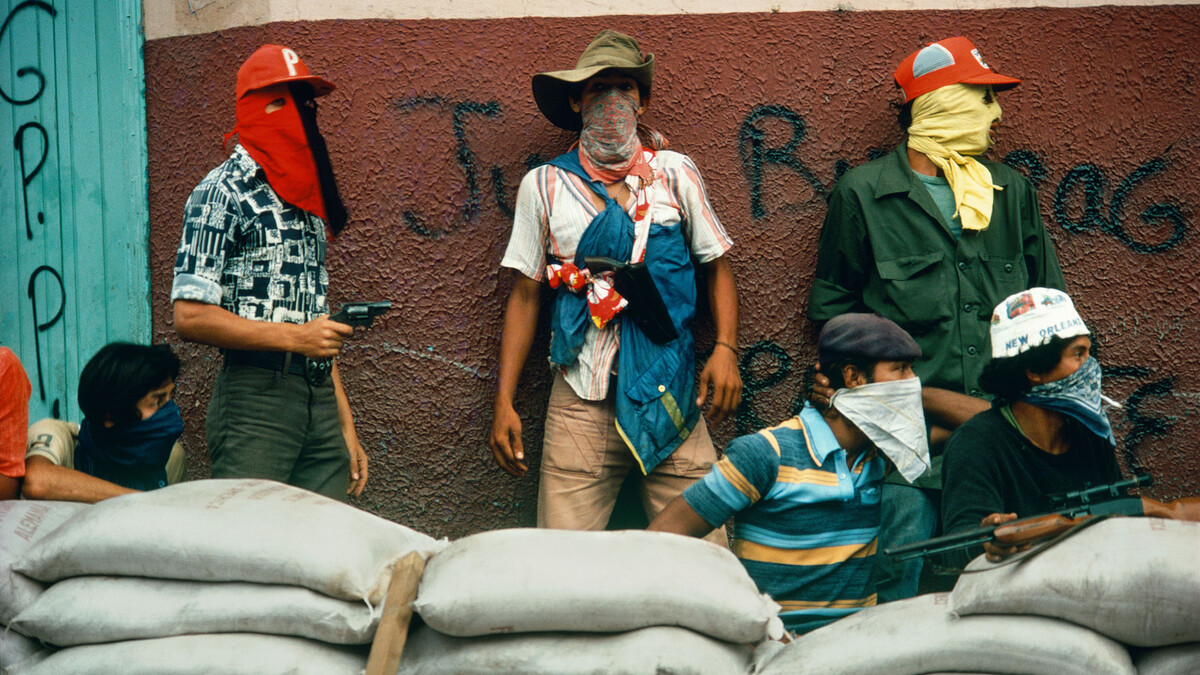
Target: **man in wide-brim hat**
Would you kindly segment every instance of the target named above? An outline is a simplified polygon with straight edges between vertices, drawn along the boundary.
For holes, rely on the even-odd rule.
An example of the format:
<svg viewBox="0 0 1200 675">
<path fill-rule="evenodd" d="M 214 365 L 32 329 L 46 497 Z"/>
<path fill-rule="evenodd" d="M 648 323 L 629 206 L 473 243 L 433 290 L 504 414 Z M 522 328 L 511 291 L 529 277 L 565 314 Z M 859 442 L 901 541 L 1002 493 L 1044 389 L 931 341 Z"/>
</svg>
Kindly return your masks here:
<svg viewBox="0 0 1200 675">
<path fill-rule="evenodd" d="M 515 271 L 506 311 L 490 444 L 497 462 L 518 477 L 527 471 L 519 417 L 513 406 L 517 381 L 534 339 L 543 281 L 553 288 L 551 363 L 555 373 L 547 413 L 539 484 L 538 526 L 595 530 L 605 528 L 626 473 L 635 466 L 640 470 L 642 499 L 649 519 L 709 469 L 716 455 L 700 406 L 709 400 L 712 419 L 719 422 L 738 407 L 742 391 L 738 368 L 736 287 L 725 253 L 733 245 L 710 205 L 699 172 L 689 157 L 666 149 L 665 138 L 638 122 L 650 98 L 655 57 L 642 55 L 635 38 L 605 29 L 588 45 L 573 70 L 540 73 L 533 78 L 533 94 L 540 111 L 555 125 L 581 134 L 571 150 L 525 175 L 518 194 L 513 230 L 501 265 Z M 695 262 L 703 266 L 717 341 L 696 385 L 695 343 L 690 329 L 696 306 Z M 605 257 L 623 264 L 643 265 L 653 283 L 625 289 L 629 298 L 615 290 L 611 265 L 589 270 L 588 257 Z M 658 331 L 643 321 L 647 306 L 666 307 L 656 314 Z M 711 538 L 725 541 L 720 529 Z M 646 299 L 657 294 L 661 306 Z"/>
</svg>

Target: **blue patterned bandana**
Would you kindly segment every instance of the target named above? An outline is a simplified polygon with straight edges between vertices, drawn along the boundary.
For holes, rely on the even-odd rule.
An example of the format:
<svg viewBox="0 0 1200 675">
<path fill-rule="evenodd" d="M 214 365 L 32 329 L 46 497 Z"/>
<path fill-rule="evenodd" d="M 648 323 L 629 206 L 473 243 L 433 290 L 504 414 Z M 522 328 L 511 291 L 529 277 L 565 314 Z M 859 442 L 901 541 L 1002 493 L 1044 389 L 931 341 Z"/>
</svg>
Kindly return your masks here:
<svg viewBox="0 0 1200 675">
<path fill-rule="evenodd" d="M 1108 440 L 1111 445 L 1116 445 L 1115 439 L 1109 419 L 1101 407 L 1101 390 L 1102 370 L 1097 360 L 1090 356 L 1085 363 L 1074 373 L 1063 379 L 1035 386 L 1019 399 L 1032 405 L 1056 411 L 1072 417 L 1080 422 L 1091 432 Z"/>
</svg>

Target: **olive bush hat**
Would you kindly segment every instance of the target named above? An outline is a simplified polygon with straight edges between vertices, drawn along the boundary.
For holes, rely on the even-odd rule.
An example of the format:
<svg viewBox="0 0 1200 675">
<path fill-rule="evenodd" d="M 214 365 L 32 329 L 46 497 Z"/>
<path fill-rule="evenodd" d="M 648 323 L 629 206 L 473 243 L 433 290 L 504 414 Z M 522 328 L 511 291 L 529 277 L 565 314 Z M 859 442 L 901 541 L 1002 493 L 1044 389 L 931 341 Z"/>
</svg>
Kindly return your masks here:
<svg viewBox="0 0 1200 675">
<path fill-rule="evenodd" d="M 541 73 L 534 76 L 532 82 L 533 96 L 542 114 L 554 125 L 572 131 L 579 131 L 582 126 L 581 115 L 570 108 L 569 97 L 574 87 L 602 71 L 611 70 L 627 75 L 637 80 L 643 92 L 650 93 L 653 77 L 654 56 L 650 53 L 643 58 L 637 42 L 633 37 L 611 30 L 602 30 L 592 41 L 582 53 L 574 69 Z"/>
</svg>

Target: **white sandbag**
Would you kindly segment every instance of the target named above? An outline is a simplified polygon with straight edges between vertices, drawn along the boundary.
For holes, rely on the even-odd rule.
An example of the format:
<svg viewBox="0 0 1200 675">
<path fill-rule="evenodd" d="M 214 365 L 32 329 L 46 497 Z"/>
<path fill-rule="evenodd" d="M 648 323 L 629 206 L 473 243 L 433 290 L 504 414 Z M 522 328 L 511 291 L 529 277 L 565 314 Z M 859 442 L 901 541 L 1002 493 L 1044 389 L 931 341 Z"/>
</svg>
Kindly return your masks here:
<svg viewBox="0 0 1200 675">
<path fill-rule="evenodd" d="M 1139 656 L 1135 661 L 1138 675 L 1195 675 L 1200 672 L 1200 643 L 1188 643 L 1149 650 Z"/>
<path fill-rule="evenodd" d="M 334 599 L 302 587 L 234 582 L 202 582 L 123 577 L 72 577 L 51 585 L 36 602 L 11 621 L 13 626 L 28 635 L 59 646 L 163 637 L 192 633 L 223 633 L 248 632 L 301 636 L 336 644 L 362 644 L 371 642 L 378 620 L 378 612 L 374 612 L 364 603 Z"/>
<path fill-rule="evenodd" d="M 732 552 L 703 540 L 665 533 L 637 531 L 591 532 L 541 529 L 508 529 L 477 534 L 459 540 L 429 560 L 413 607 L 430 626 L 446 635 L 462 636 L 549 631 L 620 632 L 651 626 L 681 626 L 729 642 L 753 642 L 782 633 L 777 604 L 760 592 Z"/>
<path fill-rule="evenodd" d="M 30 605 L 42 591 L 44 585 L 13 571 L 13 563 L 39 540 L 91 505 L 73 502 L 18 500 L 1 500 L 0 505 L 0 624 L 7 624 L 21 611 Z"/>
<path fill-rule="evenodd" d="M 366 648 L 337 646 L 295 637 L 237 633 L 192 635 L 71 647 L 54 653 L 23 675 L 194 675 L 218 673 L 222 675 L 260 675 L 282 673 L 297 675 L 359 675 L 366 666 Z"/>
<path fill-rule="evenodd" d="M 0 625 L 0 675 L 20 675 L 51 654 L 53 650 L 33 639 L 20 634 L 13 630 L 7 630 L 5 625 Z"/>
<path fill-rule="evenodd" d="M 1200 523 L 1150 518 L 1112 518 L 1083 529 L 1018 564 L 991 564 L 982 556 L 973 561 L 959 579 L 952 594 L 952 609 L 960 615 L 987 614 L 1036 615 L 1063 619 L 1085 626 L 1126 644 L 1138 646 L 1158 646 L 1200 641 L 1200 572 L 1196 571 L 1200 554 Z"/>
<path fill-rule="evenodd" d="M 446 545 L 415 531 L 315 493 L 267 480 L 235 479 L 186 482 L 149 492 L 123 496 L 103 501 L 35 545 L 13 567 L 46 583 L 74 576 L 97 575 L 138 576 L 203 581 L 244 581 L 306 587 L 343 600 L 366 600 L 377 605 L 383 598 L 394 561 L 414 550 L 429 555 Z"/>
<path fill-rule="evenodd" d="M 1135 671 L 1127 650 L 1117 642 L 1071 623 L 1040 617 L 988 616 L 955 617 L 949 610 L 949 594 L 931 594 L 868 608 L 805 635 L 788 645 L 760 671 L 765 675 L 825 675 L 832 672 L 841 675 L 918 675 L 937 672 L 980 672 L 1007 675 L 1133 675 Z"/>
<path fill-rule="evenodd" d="M 721 642 L 686 629 L 674 627 L 652 627 L 624 633 L 535 633 L 464 638 L 447 636 L 422 625 L 407 640 L 398 675 L 457 675 L 471 673 L 495 675 L 628 675 L 707 674 L 735 675 L 748 672 L 752 650 L 747 646 Z"/>
</svg>

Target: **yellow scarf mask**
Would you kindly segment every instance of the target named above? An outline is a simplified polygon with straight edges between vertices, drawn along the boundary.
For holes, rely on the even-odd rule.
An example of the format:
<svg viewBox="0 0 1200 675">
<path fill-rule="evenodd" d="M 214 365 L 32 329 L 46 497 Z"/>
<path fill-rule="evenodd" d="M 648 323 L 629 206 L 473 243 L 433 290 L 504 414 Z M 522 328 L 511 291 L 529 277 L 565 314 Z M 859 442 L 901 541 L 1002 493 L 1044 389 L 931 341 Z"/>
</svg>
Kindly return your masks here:
<svg viewBox="0 0 1200 675">
<path fill-rule="evenodd" d="M 914 99 L 912 109 L 912 123 L 908 131 L 908 147 L 927 156 L 944 174 L 954 194 L 957 215 L 965 230 L 983 230 L 989 225 L 993 204 L 993 190 L 1003 189 L 992 183 L 990 171 L 974 158 L 987 150 L 990 144 L 988 131 L 992 123 L 1000 119 L 1001 110 L 993 95 L 989 97 L 989 88 L 984 86 L 956 84 L 939 88 Z"/>
</svg>

